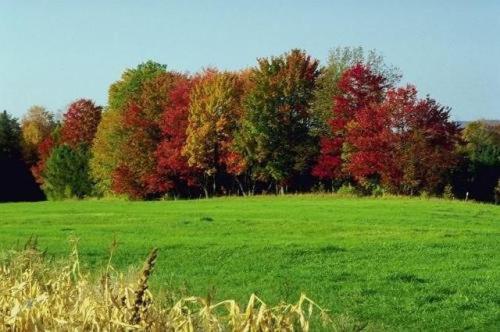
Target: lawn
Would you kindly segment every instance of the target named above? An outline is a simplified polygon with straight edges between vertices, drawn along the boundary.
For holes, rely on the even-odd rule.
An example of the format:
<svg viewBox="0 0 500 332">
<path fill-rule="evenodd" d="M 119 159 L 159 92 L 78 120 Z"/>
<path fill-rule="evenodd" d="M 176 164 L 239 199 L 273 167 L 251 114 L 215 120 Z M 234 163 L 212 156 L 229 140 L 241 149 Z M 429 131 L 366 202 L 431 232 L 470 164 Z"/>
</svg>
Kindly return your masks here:
<svg viewBox="0 0 500 332">
<path fill-rule="evenodd" d="M 345 313 L 359 320 L 392 330 L 499 330 L 500 323 L 500 206 L 453 201 L 393 198 L 381 199 L 305 195 L 298 196 L 235 198 L 219 198 L 204 200 L 148 202 L 108 201 L 78 201 L 0 204 L 0 248 L 11 248 L 19 245 L 32 235 L 38 236 L 40 245 L 51 255 L 67 255 L 69 248 L 67 239 L 72 234 L 79 236 L 82 260 L 97 268 L 106 260 L 110 243 L 115 237 L 120 244 L 113 265 L 123 268 L 141 262 L 152 246 L 160 247 L 160 255 L 153 279 L 153 287 L 184 289 L 195 295 L 215 294 L 217 299 L 234 298 L 244 302 L 253 291 L 269 302 L 276 303 L 280 300 L 295 301 L 302 291 L 334 313 Z"/>
</svg>

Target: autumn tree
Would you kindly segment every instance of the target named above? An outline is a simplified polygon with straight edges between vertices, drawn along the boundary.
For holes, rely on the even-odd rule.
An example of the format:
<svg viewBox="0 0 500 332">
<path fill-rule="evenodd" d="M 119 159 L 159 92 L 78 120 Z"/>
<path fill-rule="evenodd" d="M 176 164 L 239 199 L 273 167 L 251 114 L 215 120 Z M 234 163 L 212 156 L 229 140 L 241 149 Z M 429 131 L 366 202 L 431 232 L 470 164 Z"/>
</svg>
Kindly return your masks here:
<svg viewBox="0 0 500 332">
<path fill-rule="evenodd" d="M 112 174 L 123 155 L 121 151 L 124 133 L 123 124 L 123 114 L 115 110 L 105 109 L 102 115 L 102 118 L 97 130 L 92 147 L 92 155 L 90 163 L 92 177 L 96 180 L 98 191 L 102 194 L 109 195 L 111 190 Z"/>
<path fill-rule="evenodd" d="M 148 179 L 148 185 L 151 191 L 165 194 L 171 192 L 187 195 L 191 188 L 197 187 L 200 170 L 194 167 L 189 166 L 187 158 L 182 152 L 186 142 L 190 101 L 190 96 L 197 79 L 183 77 L 177 81 L 168 94 L 168 104 L 164 109 L 161 121 L 160 120 L 161 138 L 155 153 L 157 162 L 156 166 L 156 170 Z"/>
<path fill-rule="evenodd" d="M 187 159 L 189 166 L 196 168 L 203 172 L 204 178 L 202 185 L 206 195 L 217 192 L 219 183 L 218 179 L 227 172 L 227 167 L 230 156 L 235 151 L 233 143 L 234 137 L 242 112 L 241 100 L 243 89 L 238 76 L 233 73 L 210 70 L 204 72 L 193 89 L 190 99 L 186 144 L 182 153 Z"/>
<path fill-rule="evenodd" d="M 321 179 L 330 180 L 336 180 L 348 178 L 350 176 L 343 170 L 344 162 L 348 157 L 344 148 L 347 125 L 356 115 L 360 111 L 372 104 L 377 104 L 383 101 L 386 91 L 390 84 L 385 77 L 372 71 L 370 67 L 359 63 L 344 71 L 338 83 L 338 94 L 334 99 L 334 105 L 328 123 L 330 129 L 328 133 L 321 137 L 320 146 L 320 153 L 316 164 L 313 170 L 313 174 Z"/>
<path fill-rule="evenodd" d="M 124 117 L 132 104 L 137 104 L 143 92 L 144 84 L 149 81 L 166 72 L 166 66 L 152 61 L 148 61 L 139 65 L 135 68 L 126 70 L 122 75 L 120 79 L 111 85 L 109 89 L 108 100 L 108 107 L 103 114 L 101 122 L 98 128 L 92 149 L 91 171 L 94 178 L 99 184 L 99 188 L 102 193 L 110 194 L 111 190 L 113 174 L 118 167 L 119 163 L 128 158 L 123 148 L 127 141 L 127 132 L 124 127 L 125 122 Z"/>
<path fill-rule="evenodd" d="M 318 62 L 301 50 L 293 50 L 278 57 L 265 58 L 259 59 L 257 68 L 253 69 L 250 78 L 252 89 L 245 98 L 245 115 L 242 123 L 242 127 L 238 134 L 239 150 L 245 158 L 247 164 L 256 180 L 268 182 L 275 185 L 278 190 L 282 192 L 293 177 L 307 171 L 310 160 L 316 146 L 315 140 L 310 131 L 313 119 L 310 108 L 316 81 L 319 74 L 318 67 Z"/>
<path fill-rule="evenodd" d="M 356 112 L 351 120 L 347 123 L 346 127 L 345 138 L 342 149 L 344 154 L 349 154 L 349 158 L 343 160 L 344 163 L 342 171 L 352 177 L 367 191 L 373 190 L 378 185 L 383 184 L 385 188 L 394 188 L 393 184 L 398 185 L 402 180 L 402 169 L 398 167 L 397 152 L 395 150 L 395 136 L 392 130 L 392 121 L 391 114 L 386 107 L 380 107 L 380 104 L 370 104 Z"/>
<path fill-rule="evenodd" d="M 93 101 L 85 99 L 79 99 L 69 105 L 68 110 L 65 112 L 61 129 L 61 142 L 74 147 L 81 145 L 91 146 L 101 118 L 102 107 L 95 105 Z"/>
<path fill-rule="evenodd" d="M 169 94 L 176 81 L 184 76 L 173 72 L 165 72 L 144 83 L 139 98 L 130 105 L 123 118 L 124 138 L 121 153 L 127 158 L 122 158 L 113 174 L 113 190 L 117 193 L 126 195 L 132 198 L 140 198 L 153 197 L 159 194 L 150 183 L 156 172 L 157 163 L 155 154 L 162 135 L 160 125 L 164 111 L 169 102 Z"/>
<path fill-rule="evenodd" d="M 50 136 L 56 125 L 53 114 L 47 111 L 44 107 L 35 105 L 31 107 L 23 117 L 21 121 L 22 141 L 24 158 L 29 165 L 35 165 L 39 159 L 38 152 L 38 145 L 45 139 Z"/>
<path fill-rule="evenodd" d="M 55 147 L 58 146 L 58 130 L 56 129 L 52 134 L 48 136 L 39 143 L 37 147 L 37 155 L 38 159 L 36 163 L 31 167 L 31 171 L 36 181 L 39 185 L 43 185 L 44 180 L 43 175 L 46 166 L 46 162 Z"/>
<path fill-rule="evenodd" d="M 56 130 L 48 137 L 39 144 L 39 152 L 40 160 L 33 169 L 34 174 L 38 177 L 44 191 L 49 199 L 82 198 L 92 194 L 94 184 L 89 174 L 90 150 L 101 116 L 101 107 L 95 105 L 91 100 L 80 99 L 70 104 L 63 117 L 62 126 Z"/>
<path fill-rule="evenodd" d="M 318 134 L 323 135 L 328 134 L 329 130 L 328 120 L 331 118 L 332 111 L 336 97 L 341 93 L 338 83 L 344 71 L 358 64 L 368 67 L 375 74 L 384 77 L 388 85 L 394 85 L 400 80 L 401 75 L 398 69 L 385 63 L 383 56 L 378 53 L 374 50 L 365 51 L 362 47 L 338 47 L 330 51 L 326 65 L 321 68 L 321 72 L 317 80 L 317 86 L 314 93 L 314 97 L 312 105 L 312 113 L 315 117 L 314 129 Z"/>
<path fill-rule="evenodd" d="M 403 99 L 399 104 L 403 106 L 395 107 L 395 113 L 393 117 L 395 124 L 394 129 L 397 139 L 396 151 L 398 151 L 398 164 L 402 166 L 403 179 L 399 191 L 406 194 L 412 194 L 424 191 L 436 193 L 442 190 L 447 174 L 457 163 L 456 147 L 459 141 L 459 132 L 458 125 L 450 120 L 449 116 L 450 108 L 441 105 L 429 96 L 424 99 L 418 99 L 415 87 L 410 86 L 392 91 L 388 96 L 387 105 L 394 100 Z"/>
<path fill-rule="evenodd" d="M 346 126 L 345 145 L 349 152 L 349 158 L 346 162 L 345 170 L 358 181 L 365 185 L 371 179 L 377 179 L 389 191 L 400 194 L 414 194 L 423 191 L 435 193 L 444 186 L 445 173 L 451 170 L 457 161 L 455 150 L 459 139 L 457 125 L 449 120 L 449 109 L 440 105 L 433 98 L 418 99 L 416 87 L 411 86 L 389 90 L 384 101 L 370 104 L 356 112 L 353 118 Z"/>
</svg>

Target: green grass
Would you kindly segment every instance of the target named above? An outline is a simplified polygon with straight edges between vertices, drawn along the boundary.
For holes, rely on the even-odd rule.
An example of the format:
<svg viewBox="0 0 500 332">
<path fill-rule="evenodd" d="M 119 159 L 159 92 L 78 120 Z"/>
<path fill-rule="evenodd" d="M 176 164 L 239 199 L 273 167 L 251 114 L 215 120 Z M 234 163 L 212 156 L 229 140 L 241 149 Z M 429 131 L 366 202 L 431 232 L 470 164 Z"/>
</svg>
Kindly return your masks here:
<svg viewBox="0 0 500 332">
<path fill-rule="evenodd" d="M 187 289 L 190 294 L 203 295 L 214 291 L 216 298 L 235 298 L 243 302 L 254 291 L 269 302 L 294 301 L 302 291 L 334 313 L 345 313 L 359 320 L 392 330 L 499 330 L 500 323 L 500 210 L 498 206 L 454 201 L 393 198 L 389 199 L 356 199 L 307 195 L 301 196 L 237 198 L 219 198 L 207 200 L 151 202 L 102 201 L 22 203 L 0 205 L 0 248 L 9 248 L 23 242 L 33 234 L 38 236 L 42 248 L 55 255 L 65 255 L 68 251 L 67 237 L 71 234 L 79 236 L 82 259 L 95 267 L 105 260 L 110 243 L 115 236 L 121 244 L 113 262 L 118 268 L 141 263 L 150 248 L 156 246 L 160 248 L 160 256 L 153 279 L 155 287 Z"/>
</svg>

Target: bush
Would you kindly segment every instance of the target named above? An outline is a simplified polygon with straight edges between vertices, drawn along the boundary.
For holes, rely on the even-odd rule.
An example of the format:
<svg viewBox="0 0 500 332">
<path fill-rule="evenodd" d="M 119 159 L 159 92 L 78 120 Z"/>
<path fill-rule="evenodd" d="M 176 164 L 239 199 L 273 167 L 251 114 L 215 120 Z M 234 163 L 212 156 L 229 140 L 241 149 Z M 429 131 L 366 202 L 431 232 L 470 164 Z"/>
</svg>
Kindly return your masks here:
<svg viewBox="0 0 500 332">
<path fill-rule="evenodd" d="M 327 191 L 323 182 L 319 182 L 312 186 L 311 191 L 313 193 L 317 193 L 322 194 L 327 192 Z"/>
<path fill-rule="evenodd" d="M 371 195 L 375 197 L 380 197 L 384 196 L 385 192 L 385 190 L 380 186 L 378 185 L 371 189 Z"/>
<path fill-rule="evenodd" d="M 345 184 L 343 184 L 335 193 L 341 196 L 361 196 L 361 195 L 360 191 L 349 183 Z"/>
<path fill-rule="evenodd" d="M 427 191 L 426 190 L 422 190 L 420 193 L 420 198 L 424 199 L 428 199 L 431 198 L 431 194 Z"/>
<path fill-rule="evenodd" d="M 445 199 L 452 200 L 456 197 L 454 197 L 453 188 L 450 184 L 447 184 L 444 188 L 443 193 L 443 198 Z"/>
</svg>

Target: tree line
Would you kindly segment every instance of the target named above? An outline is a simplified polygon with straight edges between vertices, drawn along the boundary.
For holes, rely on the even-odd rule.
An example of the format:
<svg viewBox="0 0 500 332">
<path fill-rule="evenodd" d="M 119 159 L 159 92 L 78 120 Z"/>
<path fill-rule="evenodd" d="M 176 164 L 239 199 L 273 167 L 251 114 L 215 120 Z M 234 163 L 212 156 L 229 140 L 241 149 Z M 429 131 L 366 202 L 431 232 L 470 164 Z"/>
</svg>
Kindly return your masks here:
<svg viewBox="0 0 500 332">
<path fill-rule="evenodd" d="M 133 199 L 155 199 L 167 197 L 189 197 L 320 191 L 350 191 L 357 194 L 444 195 L 490 201 L 498 197 L 500 170 L 500 126 L 482 121 L 472 122 L 464 128 L 449 119 L 450 109 L 428 96 L 420 98 L 414 85 L 399 86 L 401 75 L 398 69 L 385 64 L 383 58 L 373 51 L 366 53 L 360 48 L 339 48 L 332 51 L 324 67 L 304 51 L 295 49 L 281 55 L 259 59 L 254 67 L 238 71 L 222 71 L 211 67 L 193 75 L 169 70 L 165 65 L 149 61 L 124 71 L 120 79 L 109 87 L 108 106 L 102 107 L 87 99 L 81 99 L 71 103 L 60 120 L 42 106 L 33 106 L 19 122 L 4 111 L 0 116 L 0 149 L 4 180 L 2 200 L 16 200 L 14 192 L 31 192 L 25 199 L 40 199 L 41 191 L 27 180 L 31 175 L 48 199 L 81 198 L 95 196 L 123 196 Z M 27 170 L 23 176 L 11 176 L 21 165 Z"/>
</svg>

